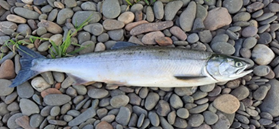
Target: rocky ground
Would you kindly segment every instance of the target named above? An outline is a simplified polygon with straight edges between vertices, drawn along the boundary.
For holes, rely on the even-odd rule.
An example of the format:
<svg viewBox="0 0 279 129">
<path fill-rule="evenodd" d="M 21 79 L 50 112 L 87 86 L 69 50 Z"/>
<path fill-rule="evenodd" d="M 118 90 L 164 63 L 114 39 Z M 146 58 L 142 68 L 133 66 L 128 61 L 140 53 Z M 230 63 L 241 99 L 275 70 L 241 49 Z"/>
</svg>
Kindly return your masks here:
<svg viewBox="0 0 279 129">
<path fill-rule="evenodd" d="M 0 129 L 13 128 L 43 128 L 47 129 L 62 128 L 104 129 L 141 128 L 157 129 L 186 128 L 192 129 L 261 128 L 279 128 L 279 81 L 275 78 L 279 78 L 279 42 L 279 23 L 279 0 L 273 0 L 172 0 L 159 0 L 155 2 L 150 1 L 150 5 L 143 1 L 135 2 L 131 1 L 132 5 L 122 0 L 106 0 L 102 1 L 96 0 L 0 0 L 0 39 L 1 51 L 4 55 L 0 62 L 0 97 Z M 12 39 L 30 42 L 30 35 L 49 38 L 49 41 L 36 40 L 34 44 L 27 45 L 50 59 L 50 39 L 59 45 L 64 41 L 67 34 L 70 30 L 76 30 L 75 26 L 81 25 L 88 17 L 92 17 L 90 23 L 71 38 L 72 43 L 76 43 L 87 47 L 78 53 L 81 54 L 90 53 L 96 51 L 105 51 L 118 41 L 128 41 L 140 44 L 187 48 L 203 51 L 208 51 L 247 58 L 254 65 L 249 69 L 254 69 L 254 72 L 240 79 L 227 82 L 197 87 L 183 88 L 162 88 L 154 87 L 150 88 L 138 87 L 113 86 L 97 82 L 89 86 L 79 85 L 73 85 L 73 80 L 63 73 L 53 72 L 46 72 L 15 88 L 8 87 L 20 69 L 19 56 L 17 52 L 5 45 L 5 41 Z M 68 49 L 68 53 L 80 47 L 72 44 Z"/>
</svg>

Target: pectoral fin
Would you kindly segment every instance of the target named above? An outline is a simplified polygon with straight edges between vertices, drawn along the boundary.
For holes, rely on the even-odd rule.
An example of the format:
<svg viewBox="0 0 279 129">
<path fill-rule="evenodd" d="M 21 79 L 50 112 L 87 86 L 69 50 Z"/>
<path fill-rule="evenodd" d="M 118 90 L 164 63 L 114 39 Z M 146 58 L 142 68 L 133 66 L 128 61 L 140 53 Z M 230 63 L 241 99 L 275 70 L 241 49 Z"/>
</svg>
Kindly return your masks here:
<svg viewBox="0 0 279 129">
<path fill-rule="evenodd" d="M 206 76 L 198 76 L 184 75 L 176 75 L 174 76 L 176 79 L 183 80 L 187 80 L 200 79 L 208 77 Z"/>
<path fill-rule="evenodd" d="M 117 42 L 114 46 L 111 47 L 112 50 L 121 49 L 129 47 L 141 46 L 138 44 L 137 44 L 129 42 L 119 41 L 121 42 Z"/>
</svg>

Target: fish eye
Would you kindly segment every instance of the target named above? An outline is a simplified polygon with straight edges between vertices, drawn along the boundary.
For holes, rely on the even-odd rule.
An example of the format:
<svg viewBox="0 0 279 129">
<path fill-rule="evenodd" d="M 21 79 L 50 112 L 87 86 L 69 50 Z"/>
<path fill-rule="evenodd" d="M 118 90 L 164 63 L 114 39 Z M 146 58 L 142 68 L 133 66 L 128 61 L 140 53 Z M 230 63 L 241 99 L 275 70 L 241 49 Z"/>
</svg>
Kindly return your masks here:
<svg viewBox="0 0 279 129">
<path fill-rule="evenodd" d="M 235 62 L 235 66 L 238 67 L 240 67 L 244 65 L 240 62 Z"/>
</svg>

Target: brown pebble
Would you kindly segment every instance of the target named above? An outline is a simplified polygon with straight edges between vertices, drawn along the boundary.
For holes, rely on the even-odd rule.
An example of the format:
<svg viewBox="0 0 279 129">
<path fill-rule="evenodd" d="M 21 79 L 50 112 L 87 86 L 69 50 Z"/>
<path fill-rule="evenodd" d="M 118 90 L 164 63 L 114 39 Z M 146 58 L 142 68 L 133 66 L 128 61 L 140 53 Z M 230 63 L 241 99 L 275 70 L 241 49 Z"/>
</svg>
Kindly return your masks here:
<svg viewBox="0 0 279 129">
<path fill-rule="evenodd" d="M 173 21 L 162 21 L 164 22 L 152 23 L 142 24 L 137 26 L 133 28 L 130 32 L 131 35 L 136 35 L 148 32 L 157 31 L 163 30 L 172 26 L 173 26 Z"/>
<path fill-rule="evenodd" d="M 170 28 L 170 32 L 179 39 L 183 41 L 185 41 L 187 38 L 187 36 L 185 32 L 180 28 L 176 26 L 172 26 L 174 27 Z"/>
<path fill-rule="evenodd" d="M 49 94 L 62 94 L 61 91 L 57 90 L 59 89 L 53 88 L 49 88 L 47 89 L 42 91 L 41 94 L 41 95 L 43 98 Z"/>
<path fill-rule="evenodd" d="M 3 62 L 0 68 L 0 79 L 13 79 L 15 77 L 15 73 L 14 64 L 12 60 L 8 59 L 7 60 Z"/>
<path fill-rule="evenodd" d="M 137 26 L 143 24 L 150 23 L 148 21 L 144 20 L 141 21 L 133 22 L 126 25 L 125 28 L 127 31 L 132 31 L 130 30 Z"/>
<path fill-rule="evenodd" d="M 143 15 L 142 11 L 139 11 L 139 10 L 135 12 L 135 21 L 141 21 L 143 17 Z"/>
<path fill-rule="evenodd" d="M 44 20 L 40 20 L 42 21 L 38 23 L 38 27 L 45 27 L 46 28 L 48 32 L 50 32 L 54 34 L 57 34 L 62 33 L 63 30 L 62 29 L 59 25 L 53 22 Z"/>
<path fill-rule="evenodd" d="M 60 2 L 55 1 L 54 4 L 55 7 L 62 9 L 64 8 L 64 5 Z"/>
<path fill-rule="evenodd" d="M 167 37 L 157 37 L 159 38 L 155 38 L 156 43 L 157 43 L 161 46 L 165 46 L 173 44 L 172 43 L 172 42 L 171 38 Z"/>
<path fill-rule="evenodd" d="M 8 19 L 6 20 L 16 23 L 26 23 L 26 19 L 22 17 L 12 14 L 9 14 L 6 18 Z"/>
<path fill-rule="evenodd" d="M 122 22 L 117 20 L 107 19 L 103 22 L 103 27 L 107 30 L 114 30 L 123 28 L 125 24 Z"/>
<path fill-rule="evenodd" d="M 118 17 L 118 21 L 121 21 L 125 24 L 131 23 L 134 19 L 135 17 L 134 13 L 133 13 L 129 11 L 123 13 Z"/>
<path fill-rule="evenodd" d="M 156 44 L 155 39 L 160 37 L 164 37 L 164 34 L 160 31 L 155 31 L 157 32 L 152 32 L 148 33 L 142 37 L 142 42 L 145 44 Z"/>
<path fill-rule="evenodd" d="M 268 79 L 273 79 L 275 76 L 275 74 L 273 70 L 272 70 L 265 76 L 264 77 Z"/>
<path fill-rule="evenodd" d="M 204 21 L 205 28 L 209 30 L 215 30 L 224 26 L 229 25 L 232 21 L 231 15 L 229 13 L 227 9 L 222 7 L 218 7 L 218 8 L 213 9 L 209 11 L 207 16 L 205 20 Z"/>
<path fill-rule="evenodd" d="M 55 84 L 55 88 L 59 90 L 61 87 L 61 83 L 60 82 Z"/>
<path fill-rule="evenodd" d="M 97 123 L 96 129 L 113 129 L 112 125 L 109 123 L 105 121 L 100 122 L 98 125 Z"/>
<path fill-rule="evenodd" d="M 20 126 L 25 129 L 36 129 L 32 127 L 31 127 L 29 123 L 29 117 L 27 116 L 21 116 L 23 117 L 19 117 L 15 119 L 16 124 Z"/>
<path fill-rule="evenodd" d="M 228 114 L 232 114 L 236 112 L 240 106 L 240 102 L 239 101 L 235 96 L 228 94 L 223 94 L 219 96 L 213 101 L 213 103 L 214 107 L 219 110 L 223 112 Z"/>
</svg>

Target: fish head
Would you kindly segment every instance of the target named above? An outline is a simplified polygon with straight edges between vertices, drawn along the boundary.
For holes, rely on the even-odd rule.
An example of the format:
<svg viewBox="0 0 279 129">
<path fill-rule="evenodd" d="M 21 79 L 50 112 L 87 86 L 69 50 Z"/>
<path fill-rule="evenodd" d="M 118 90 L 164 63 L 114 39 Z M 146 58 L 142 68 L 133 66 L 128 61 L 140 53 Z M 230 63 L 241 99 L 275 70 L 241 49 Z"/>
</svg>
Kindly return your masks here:
<svg viewBox="0 0 279 129">
<path fill-rule="evenodd" d="M 249 62 L 248 62 L 243 59 L 235 57 L 223 55 L 219 55 L 215 54 L 208 60 L 206 67 L 208 73 L 215 79 L 219 82 L 233 80 L 244 76 L 252 72 L 252 70 L 249 70 L 245 71 L 248 66 L 250 65 Z"/>
</svg>

